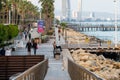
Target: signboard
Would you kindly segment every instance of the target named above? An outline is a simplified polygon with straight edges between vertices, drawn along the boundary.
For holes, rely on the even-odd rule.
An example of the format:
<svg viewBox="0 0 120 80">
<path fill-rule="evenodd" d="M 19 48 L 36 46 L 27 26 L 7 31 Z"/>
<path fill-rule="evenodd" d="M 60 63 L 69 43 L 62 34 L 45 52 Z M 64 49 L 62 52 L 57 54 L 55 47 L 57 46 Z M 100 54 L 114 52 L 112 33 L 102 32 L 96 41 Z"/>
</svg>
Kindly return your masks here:
<svg viewBox="0 0 120 80">
<path fill-rule="evenodd" d="M 40 33 L 44 32 L 44 21 L 43 20 L 39 20 L 38 23 L 38 33 Z"/>
</svg>

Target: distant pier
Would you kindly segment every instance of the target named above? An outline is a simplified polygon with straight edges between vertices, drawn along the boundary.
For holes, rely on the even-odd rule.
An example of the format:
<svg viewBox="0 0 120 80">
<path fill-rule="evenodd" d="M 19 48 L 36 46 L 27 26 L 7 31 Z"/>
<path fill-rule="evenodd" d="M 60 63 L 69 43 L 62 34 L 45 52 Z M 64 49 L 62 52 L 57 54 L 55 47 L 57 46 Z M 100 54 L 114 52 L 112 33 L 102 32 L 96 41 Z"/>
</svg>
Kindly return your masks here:
<svg viewBox="0 0 120 80">
<path fill-rule="evenodd" d="M 79 26 L 76 24 L 69 24 L 68 27 L 74 29 L 74 30 L 83 32 L 90 31 L 115 31 L 115 27 L 113 26 L 108 26 L 100 25 L 96 26 L 98 25 L 92 26 Z M 119 28 L 116 30 L 120 31 L 120 26 L 116 27 Z"/>
</svg>

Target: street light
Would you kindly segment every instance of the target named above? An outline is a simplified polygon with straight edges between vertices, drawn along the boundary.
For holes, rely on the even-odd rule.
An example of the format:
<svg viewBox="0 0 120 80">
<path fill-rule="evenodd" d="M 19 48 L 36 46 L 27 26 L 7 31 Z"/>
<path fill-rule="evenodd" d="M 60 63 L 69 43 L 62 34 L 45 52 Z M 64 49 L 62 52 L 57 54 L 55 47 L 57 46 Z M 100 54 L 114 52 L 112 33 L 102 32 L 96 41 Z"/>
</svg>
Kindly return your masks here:
<svg viewBox="0 0 120 80">
<path fill-rule="evenodd" d="M 114 17 L 115 15 L 114 19 L 115 17 L 115 24 L 114 22 L 115 30 L 115 48 L 117 48 L 119 46 L 117 45 L 118 43 L 117 30 L 117 22 L 118 12 L 117 7 L 118 9 L 118 0 L 114 0 L 115 13 Z"/>
<path fill-rule="evenodd" d="M 82 0 L 78 0 L 78 9 L 79 15 L 78 20 L 80 23 L 78 29 L 79 30 L 80 30 L 82 19 Z"/>
<path fill-rule="evenodd" d="M 40 21 L 41 19 L 41 12 L 42 14 L 41 10 L 42 12 L 41 8 L 39 9 L 40 13 Z"/>
<path fill-rule="evenodd" d="M 11 11 L 9 9 L 9 24 L 11 24 Z"/>
<path fill-rule="evenodd" d="M 9 24 L 11 24 L 11 12 L 10 7 L 11 9 L 11 5 L 9 3 Z M 8 1 L 9 1 L 10 0 L 8 0 Z"/>
</svg>

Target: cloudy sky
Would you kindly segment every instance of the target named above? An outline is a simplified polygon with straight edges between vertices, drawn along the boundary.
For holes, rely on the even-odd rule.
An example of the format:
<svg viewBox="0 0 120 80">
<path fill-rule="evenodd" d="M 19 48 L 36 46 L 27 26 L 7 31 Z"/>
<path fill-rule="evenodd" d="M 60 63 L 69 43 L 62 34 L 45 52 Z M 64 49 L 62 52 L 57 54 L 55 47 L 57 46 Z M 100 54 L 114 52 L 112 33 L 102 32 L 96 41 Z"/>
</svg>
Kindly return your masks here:
<svg viewBox="0 0 120 80">
<path fill-rule="evenodd" d="M 82 3 L 82 10 L 84 11 L 88 11 L 93 12 L 91 11 L 98 12 L 105 12 L 114 13 L 114 0 L 83 0 Z M 71 9 L 75 11 L 77 10 L 78 4 L 78 0 L 71 0 Z M 55 11 L 59 11 L 57 10 L 61 11 L 61 1 L 63 0 L 55 0 Z M 31 0 L 32 3 L 36 5 L 38 5 L 38 0 Z M 118 7 L 120 7 L 119 5 Z"/>
</svg>

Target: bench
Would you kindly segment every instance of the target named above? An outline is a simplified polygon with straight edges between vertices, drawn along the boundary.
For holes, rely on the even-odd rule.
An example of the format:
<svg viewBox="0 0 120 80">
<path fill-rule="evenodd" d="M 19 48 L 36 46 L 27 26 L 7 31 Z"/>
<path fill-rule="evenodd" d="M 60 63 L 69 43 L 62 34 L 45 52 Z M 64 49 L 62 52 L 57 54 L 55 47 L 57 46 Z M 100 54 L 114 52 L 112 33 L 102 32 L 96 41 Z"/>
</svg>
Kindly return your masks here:
<svg viewBox="0 0 120 80">
<path fill-rule="evenodd" d="M 0 56 L 0 80 L 9 80 L 9 77 L 15 74 L 20 73 L 21 73 L 27 69 L 40 62 L 44 60 L 44 55 L 28 55 L 24 56 Z"/>
</svg>

